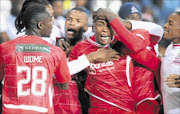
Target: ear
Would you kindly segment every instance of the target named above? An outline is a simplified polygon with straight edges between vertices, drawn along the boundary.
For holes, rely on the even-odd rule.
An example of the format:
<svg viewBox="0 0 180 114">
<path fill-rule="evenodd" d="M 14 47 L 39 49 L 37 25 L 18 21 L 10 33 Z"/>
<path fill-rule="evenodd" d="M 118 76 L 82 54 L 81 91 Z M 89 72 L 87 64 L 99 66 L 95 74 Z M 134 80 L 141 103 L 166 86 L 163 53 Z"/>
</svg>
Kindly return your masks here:
<svg viewBox="0 0 180 114">
<path fill-rule="evenodd" d="M 43 29 L 44 26 L 43 26 L 42 22 L 38 22 L 37 25 L 38 30 L 39 29 Z"/>
<path fill-rule="evenodd" d="M 88 26 L 84 26 L 83 30 L 84 28 L 83 32 L 86 32 L 88 30 Z"/>
</svg>

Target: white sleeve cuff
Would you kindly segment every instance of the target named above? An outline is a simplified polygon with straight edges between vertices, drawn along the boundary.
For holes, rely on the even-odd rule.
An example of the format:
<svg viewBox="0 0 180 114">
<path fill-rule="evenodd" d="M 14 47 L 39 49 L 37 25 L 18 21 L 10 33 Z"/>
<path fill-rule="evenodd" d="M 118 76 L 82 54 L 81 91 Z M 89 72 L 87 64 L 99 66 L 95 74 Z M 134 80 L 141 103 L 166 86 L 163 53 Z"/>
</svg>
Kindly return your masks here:
<svg viewBox="0 0 180 114">
<path fill-rule="evenodd" d="M 83 70 L 90 65 L 90 63 L 87 58 L 85 54 L 84 54 L 80 56 L 79 56 L 77 60 L 74 60 L 67 63 L 69 64 L 67 64 L 69 68 L 70 74 L 73 75 L 78 73 Z"/>
<path fill-rule="evenodd" d="M 163 28 L 161 26 L 154 23 L 150 22 L 136 21 L 130 20 L 132 27 L 131 31 L 132 30 L 139 29 L 144 29 L 148 31 L 150 35 L 159 36 L 161 39 L 163 35 Z"/>
</svg>

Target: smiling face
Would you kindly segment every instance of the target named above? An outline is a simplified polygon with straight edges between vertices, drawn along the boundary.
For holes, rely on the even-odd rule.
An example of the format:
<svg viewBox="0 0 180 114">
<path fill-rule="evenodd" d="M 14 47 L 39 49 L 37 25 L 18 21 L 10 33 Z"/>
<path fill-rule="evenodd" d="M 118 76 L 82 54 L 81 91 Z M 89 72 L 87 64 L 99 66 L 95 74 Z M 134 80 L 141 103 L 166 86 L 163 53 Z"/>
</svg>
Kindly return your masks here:
<svg viewBox="0 0 180 114">
<path fill-rule="evenodd" d="M 95 34 L 96 40 L 96 42 L 102 45 L 105 45 L 110 43 L 112 39 L 113 33 L 112 29 L 108 23 L 104 20 L 100 19 L 99 19 L 94 23 L 93 30 Z"/>
<path fill-rule="evenodd" d="M 86 13 L 81 11 L 75 10 L 71 10 L 68 14 L 66 18 L 65 25 L 65 32 L 66 38 L 71 39 L 75 39 L 80 40 L 82 37 L 83 31 L 84 33 L 87 29 L 87 17 Z"/>
<path fill-rule="evenodd" d="M 163 38 L 167 39 L 171 39 L 175 42 L 173 43 L 179 43 L 180 39 L 180 15 L 176 14 L 178 13 L 174 13 L 170 15 L 168 19 L 167 23 L 164 24 L 164 34 Z"/>
</svg>

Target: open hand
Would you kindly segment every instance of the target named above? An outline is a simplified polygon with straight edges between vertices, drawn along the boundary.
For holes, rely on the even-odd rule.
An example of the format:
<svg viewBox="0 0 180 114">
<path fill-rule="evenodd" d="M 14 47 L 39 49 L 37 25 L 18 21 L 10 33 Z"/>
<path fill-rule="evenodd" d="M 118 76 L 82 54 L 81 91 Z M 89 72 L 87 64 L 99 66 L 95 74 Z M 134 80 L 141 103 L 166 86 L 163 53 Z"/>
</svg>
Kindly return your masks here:
<svg viewBox="0 0 180 114">
<path fill-rule="evenodd" d="M 91 62 L 97 61 L 98 62 L 103 62 L 117 60 L 121 57 L 117 54 L 120 54 L 114 50 L 110 48 L 106 49 L 105 48 L 101 48 L 99 49 L 95 52 L 93 52 L 87 55 L 88 60 Z"/>
<path fill-rule="evenodd" d="M 105 8 L 99 8 L 97 11 L 93 12 L 93 19 L 94 23 L 97 19 L 104 19 L 105 21 L 105 19 L 109 21 L 110 23 L 115 17 L 115 16 L 113 12 L 109 9 Z"/>
</svg>

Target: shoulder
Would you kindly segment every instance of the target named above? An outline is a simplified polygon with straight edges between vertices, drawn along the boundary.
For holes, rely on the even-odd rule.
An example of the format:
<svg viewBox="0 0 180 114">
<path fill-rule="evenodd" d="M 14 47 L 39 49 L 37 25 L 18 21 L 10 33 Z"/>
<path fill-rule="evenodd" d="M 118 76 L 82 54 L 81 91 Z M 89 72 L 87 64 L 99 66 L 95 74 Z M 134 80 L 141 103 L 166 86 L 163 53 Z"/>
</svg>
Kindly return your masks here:
<svg viewBox="0 0 180 114">
<path fill-rule="evenodd" d="M 76 44 L 73 48 L 73 50 L 78 49 L 82 49 L 90 46 L 91 45 L 88 41 L 87 39 L 82 41 L 81 41 Z"/>
<path fill-rule="evenodd" d="M 93 45 L 89 42 L 87 41 L 89 40 L 84 40 L 80 42 L 75 45 L 71 51 L 70 55 L 75 55 L 79 56 L 83 54 L 87 54 L 89 50 L 92 46 Z"/>
<path fill-rule="evenodd" d="M 1 46 L 2 47 L 8 48 L 5 46 L 9 45 L 13 45 L 15 42 L 19 41 L 22 41 L 22 38 L 27 37 L 24 35 L 22 36 L 20 36 L 12 40 L 7 41 L 2 43 Z"/>
</svg>

